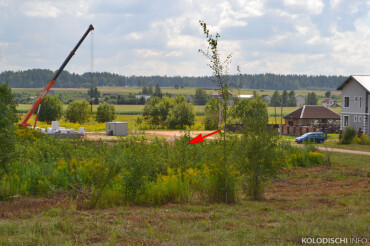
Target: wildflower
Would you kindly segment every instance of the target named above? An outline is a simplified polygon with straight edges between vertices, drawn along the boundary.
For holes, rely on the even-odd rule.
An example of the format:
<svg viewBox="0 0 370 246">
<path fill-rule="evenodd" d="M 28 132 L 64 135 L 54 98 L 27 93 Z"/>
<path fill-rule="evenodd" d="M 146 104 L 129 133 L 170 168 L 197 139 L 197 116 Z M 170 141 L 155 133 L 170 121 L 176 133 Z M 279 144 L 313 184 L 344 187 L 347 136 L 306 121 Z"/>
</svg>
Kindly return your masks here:
<svg viewBox="0 0 370 246">
<path fill-rule="evenodd" d="M 70 162 L 71 169 L 72 168 L 76 168 L 77 164 L 78 164 L 76 160 L 77 159 L 72 158 Z"/>
<path fill-rule="evenodd" d="M 38 184 L 42 184 L 43 182 L 40 180 L 38 180 Z"/>
</svg>

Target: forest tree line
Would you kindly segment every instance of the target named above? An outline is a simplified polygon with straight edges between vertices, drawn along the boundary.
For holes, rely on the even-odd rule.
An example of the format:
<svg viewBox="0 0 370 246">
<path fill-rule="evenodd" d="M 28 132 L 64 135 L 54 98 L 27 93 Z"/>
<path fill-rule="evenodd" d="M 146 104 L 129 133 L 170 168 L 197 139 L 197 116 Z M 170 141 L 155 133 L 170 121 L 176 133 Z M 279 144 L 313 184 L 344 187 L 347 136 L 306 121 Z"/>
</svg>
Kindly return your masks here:
<svg viewBox="0 0 370 246">
<path fill-rule="evenodd" d="M 141 86 L 158 85 L 162 87 L 195 87 L 212 88 L 216 85 L 212 82 L 212 77 L 206 76 L 197 77 L 181 76 L 124 76 L 113 73 L 103 72 L 85 73 L 81 75 L 74 73 L 70 73 L 64 70 L 60 75 L 54 87 L 57 88 L 87 88 L 99 86 Z M 254 89 L 281 90 L 318 89 L 334 90 L 347 78 L 343 76 L 331 76 L 319 75 L 315 76 L 301 75 L 283 75 L 266 73 L 268 74 L 254 74 L 256 75 L 245 74 L 240 76 L 234 75 L 229 75 L 229 81 L 243 88 Z M 53 76 L 54 72 L 46 69 L 33 69 L 22 71 L 7 71 L 0 73 L 0 83 L 9 82 L 10 86 L 14 88 L 39 88 L 44 87 Z"/>
</svg>

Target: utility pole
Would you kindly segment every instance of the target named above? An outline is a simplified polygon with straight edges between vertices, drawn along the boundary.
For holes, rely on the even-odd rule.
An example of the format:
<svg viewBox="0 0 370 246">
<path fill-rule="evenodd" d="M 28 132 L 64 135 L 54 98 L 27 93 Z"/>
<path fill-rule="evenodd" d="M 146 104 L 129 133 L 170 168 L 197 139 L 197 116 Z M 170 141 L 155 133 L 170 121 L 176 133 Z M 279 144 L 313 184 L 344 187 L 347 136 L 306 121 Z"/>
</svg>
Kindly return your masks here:
<svg viewBox="0 0 370 246">
<path fill-rule="evenodd" d="M 280 102 L 281 106 L 281 110 L 280 117 L 281 117 L 280 122 L 280 134 L 282 137 L 283 131 L 282 119 L 283 109 L 283 95 L 282 93 Z"/>
</svg>

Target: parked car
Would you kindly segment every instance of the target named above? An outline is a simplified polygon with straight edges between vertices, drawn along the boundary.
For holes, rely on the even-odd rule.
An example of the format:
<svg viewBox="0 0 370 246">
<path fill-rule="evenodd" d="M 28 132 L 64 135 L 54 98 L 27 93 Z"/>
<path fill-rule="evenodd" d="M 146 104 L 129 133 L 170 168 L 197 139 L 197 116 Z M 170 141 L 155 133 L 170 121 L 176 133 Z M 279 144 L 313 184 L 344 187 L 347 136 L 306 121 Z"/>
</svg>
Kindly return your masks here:
<svg viewBox="0 0 370 246">
<path fill-rule="evenodd" d="M 311 133 L 307 133 L 301 136 L 296 138 L 295 141 L 295 142 L 299 143 L 308 142 L 312 142 L 321 143 L 325 141 L 324 133 L 322 132 L 309 132 Z"/>
</svg>

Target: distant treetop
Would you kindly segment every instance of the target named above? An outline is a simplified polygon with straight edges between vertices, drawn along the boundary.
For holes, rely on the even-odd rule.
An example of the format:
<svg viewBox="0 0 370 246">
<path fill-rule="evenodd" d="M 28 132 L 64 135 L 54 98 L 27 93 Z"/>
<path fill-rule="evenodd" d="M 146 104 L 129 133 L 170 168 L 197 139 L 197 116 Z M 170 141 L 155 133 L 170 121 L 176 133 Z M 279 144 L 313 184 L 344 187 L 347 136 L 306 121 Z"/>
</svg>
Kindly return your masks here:
<svg viewBox="0 0 370 246">
<path fill-rule="evenodd" d="M 117 87 L 130 86 L 137 86 L 141 87 L 144 85 L 148 86 L 157 84 L 161 87 L 191 87 L 214 88 L 214 84 L 209 76 L 196 77 L 182 76 L 124 76 L 112 73 L 105 72 L 85 73 L 81 75 L 73 73 L 67 71 L 63 71 L 53 87 L 58 88 L 89 88 L 99 86 L 113 86 Z M 320 75 L 316 76 L 298 75 L 283 75 L 266 73 L 268 74 L 259 74 L 249 75 L 245 74 L 240 77 L 237 75 L 230 75 L 229 80 L 234 83 L 241 81 L 242 88 L 255 89 L 280 90 L 315 89 L 334 90 L 347 78 L 343 76 L 328 76 Z M 53 76 L 53 71 L 45 69 L 33 69 L 22 71 L 7 71 L 0 73 L 0 83 L 9 82 L 10 86 L 14 88 L 39 88 L 44 87 Z"/>
</svg>

